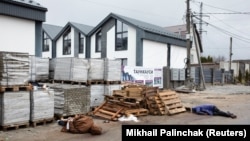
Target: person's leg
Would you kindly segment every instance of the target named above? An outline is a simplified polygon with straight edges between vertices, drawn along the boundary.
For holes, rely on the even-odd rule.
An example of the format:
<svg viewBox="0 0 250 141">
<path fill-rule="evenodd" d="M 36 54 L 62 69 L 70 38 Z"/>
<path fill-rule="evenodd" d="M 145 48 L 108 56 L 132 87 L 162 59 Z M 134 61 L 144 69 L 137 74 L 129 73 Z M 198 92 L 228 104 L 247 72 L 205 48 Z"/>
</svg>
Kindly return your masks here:
<svg viewBox="0 0 250 141">
<path fill-rule="evenodd" d="M 233 114 L 229 112 L 225 112 L 220 110 L 220 109 L 215 106 L 213 110 L 214 111 L 214 115 L 222 116 L 227 117 L 235 118 L 237 117 Z"/>
</svg>

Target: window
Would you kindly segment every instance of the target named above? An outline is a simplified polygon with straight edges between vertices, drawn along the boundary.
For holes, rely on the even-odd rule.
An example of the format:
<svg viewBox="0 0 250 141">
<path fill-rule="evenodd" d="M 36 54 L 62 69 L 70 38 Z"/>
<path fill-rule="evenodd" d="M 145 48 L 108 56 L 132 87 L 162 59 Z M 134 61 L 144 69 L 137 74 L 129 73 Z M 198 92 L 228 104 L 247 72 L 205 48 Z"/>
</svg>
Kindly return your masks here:
<svg viewBox="0 0 250 141">
<path fill-rule="evenodd" d="M 43 38 L 43 50 L 41 51 L 45 52 L 49 51 L 49 40 L 50 40 L 46 33 L 44 31 Z"/>
<path fill-rule="evenodd" d="M 70 55 L 71 53 L 71 33 L 70 35 L 71 31 L 70 29 L 64 34 L 63 39 L 63 55 Z"/>
<path fill-rule="evenodd" d="M 84 38 L 83 34 L 79 33 L 79 53 L 84 53 Z"/>
<path fill-rule="evenodd" d="M 101 35 L 102 37 L 101 29 L 98 33 L 97 31 L 96 38 L 96 47 L 95 51 L 97 52 L 101 52 Z"/>
<path fill-rule="evenodd" d="M 122 50 L 127 50 L 128 34 L 128 26 L 125 24 L 117 20 L 116 23 L 116 46 L 115 50 L 117 51 Z"/>
</svg>

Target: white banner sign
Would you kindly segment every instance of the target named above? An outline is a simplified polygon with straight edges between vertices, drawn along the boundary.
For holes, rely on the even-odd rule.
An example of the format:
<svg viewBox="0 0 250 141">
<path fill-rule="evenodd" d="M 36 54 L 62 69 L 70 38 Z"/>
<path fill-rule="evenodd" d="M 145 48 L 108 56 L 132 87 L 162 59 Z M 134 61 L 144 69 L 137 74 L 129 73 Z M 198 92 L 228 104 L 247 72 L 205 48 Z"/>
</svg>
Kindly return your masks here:
<svg viewBox="0 0 250 141">
<path fill-rule="evenodd" d="M 136 67 L 124 66 L 123 68 L 122 77 L 122 81 L 126 82 L 130 82 L 139 84 L 143 84 L 148 86 L 152 86 L 162 88 L 163 86 L 163 69 L 161 68 L 152 68 Z"/>
</svg>

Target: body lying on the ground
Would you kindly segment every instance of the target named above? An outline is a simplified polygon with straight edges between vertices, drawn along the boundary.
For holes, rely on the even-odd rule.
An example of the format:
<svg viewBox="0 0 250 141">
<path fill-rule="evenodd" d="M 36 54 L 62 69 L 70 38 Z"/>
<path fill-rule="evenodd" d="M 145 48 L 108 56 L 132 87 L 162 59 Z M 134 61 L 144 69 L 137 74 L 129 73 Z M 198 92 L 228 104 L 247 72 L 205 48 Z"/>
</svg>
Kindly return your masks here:
<svg viewBox="0 0 250 141">
<path fill-rule="evenodd" d="M 91 133 L 93 135 L 100 135 L 102 132 L 102 128 L 96 125 L 95 124 L 92 118 L 93 117 L 91 117 L 84 115 L 75 115 L 74 117 L 70 117 L 66 119 L 61 118 L 58 122 L 59 125 L 63 126 L 61 130 L 62 132 L 79 133 Z"/>
</svg>

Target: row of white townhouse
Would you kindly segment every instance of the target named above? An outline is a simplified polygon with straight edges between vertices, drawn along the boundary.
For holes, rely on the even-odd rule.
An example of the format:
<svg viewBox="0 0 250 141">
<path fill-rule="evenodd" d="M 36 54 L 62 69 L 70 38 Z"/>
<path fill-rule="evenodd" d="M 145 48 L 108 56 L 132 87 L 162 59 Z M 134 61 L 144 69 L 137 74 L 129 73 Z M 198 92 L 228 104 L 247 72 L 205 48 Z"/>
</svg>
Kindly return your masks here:
<svg viewBox="0 0 250 141">
<path fill-rule="evenodd" d="M 121 59 L 122 65 L 150 67 L 161 67 L 168 66 L 171 68 L 184 68 L 186 64 L 185 61 L 187 56 L 186 39 L 178 34 L 168 31 L 164 28 L 156 25 L 134 19 L 113 13 L 111 13 L 104 18 L 100 23 L 95 26 L 91 26 L 73 22 L 68 22 L 65 26 L 61 27 L 56 25 L 44 24 L 47 10 L 48 9 L 33 1 L 21 0 L 10 1 L 6 0 L 0 2 L 0 30 L 4 32 L 0 32 L 0 40 L 2 44 L 0 51 L 10 51 L 27 52 L 32 55 L 45 58 L 75 57 L 84 58 L 98 58 Z M 194 47 L 191 48 L 191 63 L 198 63 L 196 51 Z"/>
</svg>

